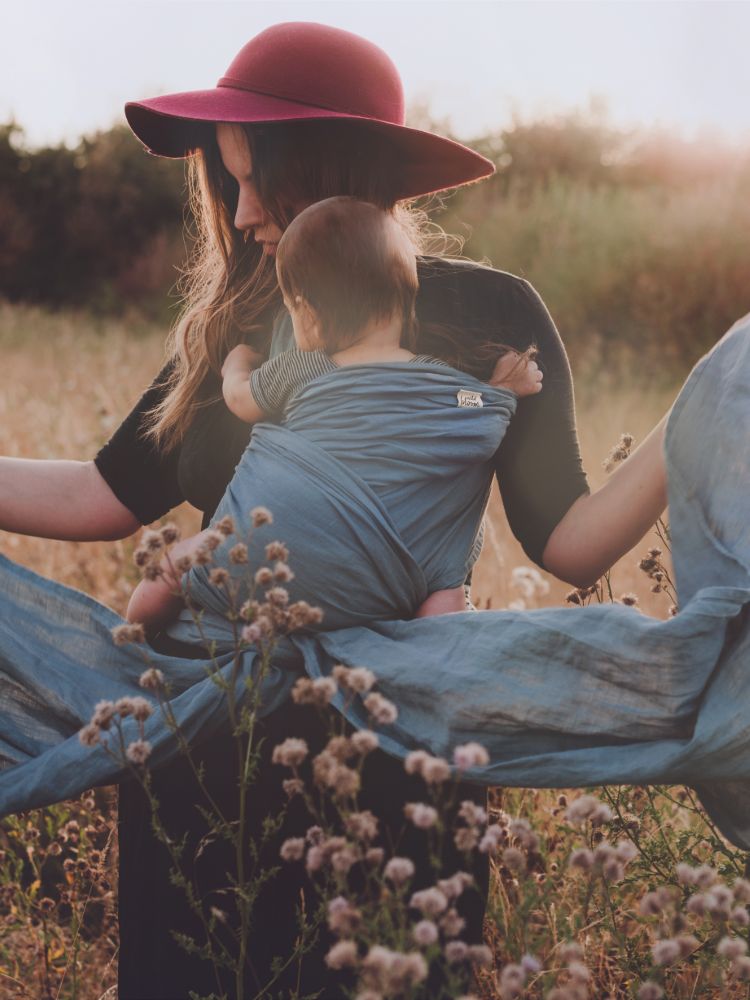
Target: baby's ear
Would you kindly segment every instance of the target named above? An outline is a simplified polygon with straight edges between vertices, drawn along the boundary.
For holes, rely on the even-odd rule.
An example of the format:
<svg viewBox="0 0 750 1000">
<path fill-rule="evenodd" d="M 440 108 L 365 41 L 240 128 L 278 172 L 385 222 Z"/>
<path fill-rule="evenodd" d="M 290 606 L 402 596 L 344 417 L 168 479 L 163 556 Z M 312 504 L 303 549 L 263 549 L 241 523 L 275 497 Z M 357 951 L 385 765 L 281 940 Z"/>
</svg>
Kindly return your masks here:
<svg viewBox="0 0 750 1000">
<path fill-rule="evenodd" d="M 307 300 L 298 295 L 295 300 L 297 308 L 297 312 L 304 331 L 308 336 L 318 339 L 316 336 L 320 331 L 320 321 L 318 313 L 315 309 Z"/>
</svg>

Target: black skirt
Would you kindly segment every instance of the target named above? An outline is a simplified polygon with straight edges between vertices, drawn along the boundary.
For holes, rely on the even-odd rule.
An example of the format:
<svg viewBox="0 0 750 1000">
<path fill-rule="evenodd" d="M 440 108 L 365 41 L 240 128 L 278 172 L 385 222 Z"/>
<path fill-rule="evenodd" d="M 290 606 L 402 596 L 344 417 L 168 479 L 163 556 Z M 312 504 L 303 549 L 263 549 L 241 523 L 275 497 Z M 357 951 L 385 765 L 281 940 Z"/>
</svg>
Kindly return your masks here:
<svg viewBox="0 0 750 1000">
<path fill-rule="evenodd" d="M 299 934 L 297 911 L 302 907 L 312 916 L 322 903 L 301 862 L 281 862 L 278 851 L 285 838 L 302 836 L 314 822 L 299 795 L 289 801 L 281 785 L 289 770 L 270 762 L 274 746 L 289 736 L 304 737 L 313 755 L 321 750 L 329 737 L 331 722 L 341 723 L 334 708 L 323 713 L 289 701 L 259 723 L 257 734 L 263 740 L 258 775 L 246 792 L 246 873 L 254 863 L 257 871 L 279 867 L 278 873 L 262 886 L 252 909 L 244 987 L 245 996 L 285 997 L 297 989 L 302 996 L 317 991 L 321 997 L 340 998 L 351 974 L 329 971 L 323 959 L 334 940 L 324 921 L 315 945 L 274 979 L 271 968 L 274 957 L 289 958 Z M 184 889 L 170 883 L 171 856 L 152 831 L 150 808 L 143 790 L 134 778 L 119 785 L 119 913 L 120 941 L 118 987 L 120 1000 L 187 1000 L 191 990 L 203 996 L 236 996 L 234 975 L 226 969 L 214 971 L 211 961 L 190 954 L 172 937 L 171 930 L 193 937 L 200 946 L 206 942 L 202 922 L 187 903 Z M 168 834 L 177 842 L 186 836 L 181 869 L 194 884 L 206 915 L 213 906 L 224 915 L 228 926 L 238 925 L 232 894 L 226 891 L 237 868 L 233 845 L 215 839 L 195 858 L 198 842 L 208 829 L 196 803 L 206 804 L 187 759 L 183 757 L 152 772 L 152 788 L 160 803 L 159 816 Z M 403 762 L 377 749 L 365 759 L 359 805 L 378 816 L 380 833 L 376 845 L 413 860 L 417 869 L 412 884 L 416 890 L 467 867 L 466 856 L 456 851 L 449 836 L 439 875 L 429 863 L 426 832 L 404 822 L 403 804 L 426 799 L 423 779 L 405 773 Z M 194 760 L 205 765 L 205 784 L 227 819 L 238 818 L 238 766 L 236 741 L 229 733 L 192 749 Z M 489 881 L 487 857 L 476 852 L 472 872 L 479 890 L 464 892 L 458 908 L 467 923 L 461 937 L 468 942 L 480 942 Z M 264 819 L 277 815 L 289 803 L 283 827 L 263 842 Z M 462 783 L 458 801 L 468 798 L 486 806 L 486 788 Z M 187 647 L 160 640 L 159 651 L 185 656 Z"/>
</svg>

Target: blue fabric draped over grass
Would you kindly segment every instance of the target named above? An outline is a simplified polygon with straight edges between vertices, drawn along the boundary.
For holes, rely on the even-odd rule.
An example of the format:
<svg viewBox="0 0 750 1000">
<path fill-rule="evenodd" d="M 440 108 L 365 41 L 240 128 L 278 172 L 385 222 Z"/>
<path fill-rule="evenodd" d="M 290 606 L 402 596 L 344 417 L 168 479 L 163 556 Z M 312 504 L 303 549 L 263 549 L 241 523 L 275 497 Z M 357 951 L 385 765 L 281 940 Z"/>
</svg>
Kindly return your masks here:
<svg viewBox="0 0 750 1000">
<path fill-rule="evenodd" d="M 448 757 L 456 744 L 475 739 L 487 748 L 491 763 L 465 775 L 478 783 L 565 788 L 614 783 L 686 784 L 695 788 L 711 817 L 731 841 L 750 850 L 750 522 L 747 497 L 750 480 L 750 317 L 735 326 L 692 372 L 669 417 L 666 446 L 673 549 L 680 613 L 663 622 L 621 605 L 472 613 L 408 620 L 429 591 L 461 583 L 491 482 L 492 456 L 512 412 L 511 397 L 439 365 L 365 366 L 323 376 L 300 393 L 284 426 L 259 425 L 216 514 L 247 526 L 249 509 L 261 505 L 273 510 L 274 524 L 249 536 L 251 565 L 260 563 L 265 543 L 277 537 L 289 546 L 295 578 L 289 586 L 292 600 L 305 599 L 325 610 L 321 628 L 283 640 L 261 691 L 265 712 L 281 705 L 299 675 L 328 676 L 336 663 L 369 667 L 378 678 L 378 690 L 399 707 L 398 721 L 378 729 L 382 748 L 401 757 L 417 746 Z M 122 769 L 98 747 L 84 748 L 76 737 L 98 700 L 142 693 L 137 680 L 145 665 L 142 647 L 114 647 L 108 632 L 122 619 L 92 599 L 3 559 L 0 575 L 0 815 L 61 800 L 122 777 Z M 205 663 L 148 652 L 149 662 L 163 670 L 172 686 L 172 708 L 188 742 L 202 740 L 228 725 L 225 694 L 206 676 Z M 228 678 L 234 655 L 224 596 L 208 582 L 209 567 L 194 567 L 190 572 L 190 595 L 205 610 L 200 628 L 216 645 L 216 664 Z M 178 753 L 177 741 L 156 712 L 145 724 L 155 766 Z M 361 701 L 345 704 L 338 695 L 333 703 L 357 726 L 370 725 Z M 193 618 L 184 613 L 169 632 L 184 642 L 199 641 Z M 238 693 L 259 665 L 250 649 L 243 654 Z M 483 407 L 457 407 L 460 389 L 482 392 Z M 214 564 L 239 574 L 227 558 L 235 536 L 216 551 Z M 126 738 L 137 738 L 135 722 L 125 719 Z"/>
</svg>

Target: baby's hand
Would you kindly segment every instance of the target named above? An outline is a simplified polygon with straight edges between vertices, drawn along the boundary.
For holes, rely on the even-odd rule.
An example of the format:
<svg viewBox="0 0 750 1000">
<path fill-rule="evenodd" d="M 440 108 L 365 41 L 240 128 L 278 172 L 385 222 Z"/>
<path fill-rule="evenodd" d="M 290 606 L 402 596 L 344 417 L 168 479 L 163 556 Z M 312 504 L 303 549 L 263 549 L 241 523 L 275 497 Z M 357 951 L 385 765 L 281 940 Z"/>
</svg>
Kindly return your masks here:
<svg viewBox="0 0 750 1000">
<path fill-rule="evenodd" d="M 498 359 L 490 379 L 490 384 L 496 387 L 508 389 L 520 397 L 536 394 L 542 390 L 542 383 L 543 375 L 534 359 L 510 350 Z"/>
<path fill-rule="evenodd" d="M 225 380 L 228 376 L 239 374 L 249 376 L 250 372 L 261 365 L 264 357 L 246 344 L 239 344 L 229 351 L 222 365 L 221 375 Z"/>
</svg>

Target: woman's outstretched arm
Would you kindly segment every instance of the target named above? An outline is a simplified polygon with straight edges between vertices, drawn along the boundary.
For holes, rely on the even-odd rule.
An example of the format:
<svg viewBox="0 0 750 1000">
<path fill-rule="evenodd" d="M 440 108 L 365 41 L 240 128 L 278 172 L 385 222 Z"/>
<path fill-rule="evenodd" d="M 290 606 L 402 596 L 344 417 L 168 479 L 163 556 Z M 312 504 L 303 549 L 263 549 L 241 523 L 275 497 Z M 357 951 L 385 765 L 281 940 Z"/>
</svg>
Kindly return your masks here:
<svg viewBox="0 0 750 1000">
<path fill-rule="evenodd" d="M 0 530 L 48 538 L 78 541 L 110 540 L 129 536 L 141 526 L 141 522 L 114 494 L 93 461 L 83 461 L 7 458 L 0 458 Z"/>
<path fill-rule="evenodd" d="M 663 512 L 667 504 L 667 485 L 664 446 L 665 416 L 642 443 L 612 474 L 605 484 L 595 492 L 578 497 L 551 533 L 543 553 L 544 567 L 554 575 L 577 586 L 589 586 L 640 540 Z"/>
</svg>

